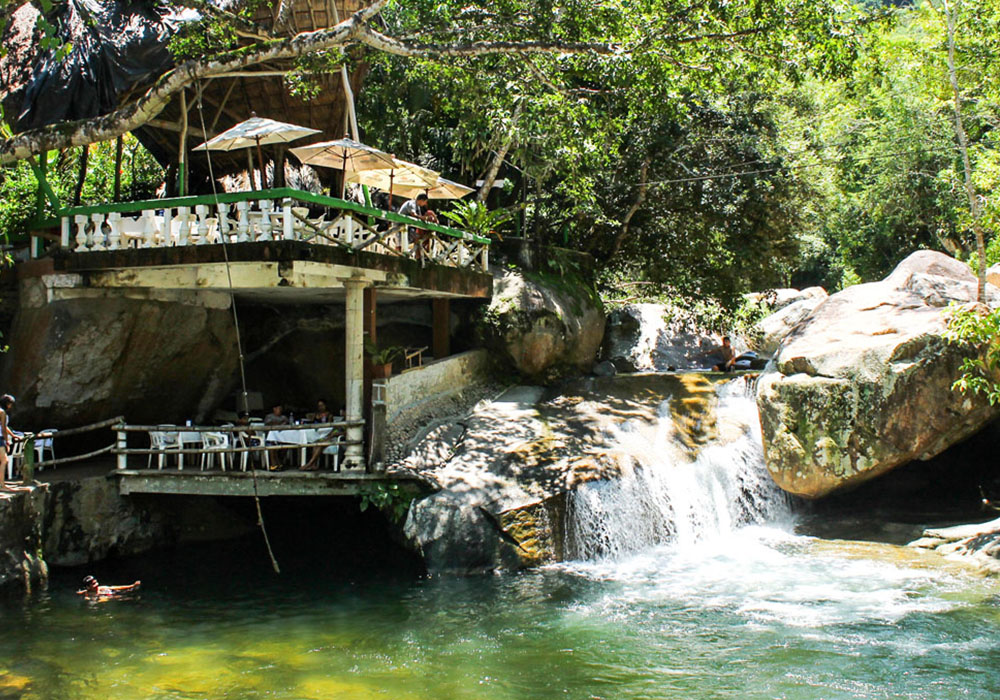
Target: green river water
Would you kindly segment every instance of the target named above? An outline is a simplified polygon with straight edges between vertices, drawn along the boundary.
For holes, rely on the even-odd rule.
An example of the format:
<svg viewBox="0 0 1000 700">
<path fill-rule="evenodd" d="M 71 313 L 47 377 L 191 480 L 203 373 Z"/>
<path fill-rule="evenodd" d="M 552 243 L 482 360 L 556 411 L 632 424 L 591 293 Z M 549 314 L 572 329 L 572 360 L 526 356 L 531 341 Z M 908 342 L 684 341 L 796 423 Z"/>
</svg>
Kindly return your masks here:
<svg viewBox="0 0 1000 700">
<path fill-rule="evenodd" d="M 8 600 L 0 611 L 0 697 L 61 698 L 1000 698 L 1000 596 L 995 582 L 888 550 L 826 544 L 771 528 L 751 527 L 693 549 L 657 548 L 618 562 L 567 565 L 523 574 L 467 579 L 427 579 L 406 571 L 368 570 L 347 578 L 329 570 L 310 575 L 304 569 L 278 578 L 267 572 L 255 546 L 194 547 L 174 554 L 130 559 L 97 571 L 108 577 L 142 572 L 146 589 L 134 599 L 91 604 L 72 594 L 79 575 L 57 574 L 48 592 L 25 600 Z"/>
<path fill-rule="evenodd" d="M 284 573 L 273 575 L 258 535 L 231 542 L 197 545 L 55 573 L 46 592 L 0 601 L 0 698 L 384 698 L 410 700 L 549 698 L 670 699 L 1000 698 L 1000 583 L 934 555 L 889 545 L 817 539 L 797 533 L 796 517 L 763 472 L 753 402 L 736 395 L 723 398 L 721 410 L 745 414 L 746 435 L 730 445 L 707 449 L 692 466 L 657 467 L 660 439 L 624 429 L 618 440 L 641 468 L 621 482 L 588 484 L 576 498 L 577 544 L 586 555 L 580 560 L 523 573 L 469 578 L 427 577 L 386 539 L 365 539 L 363 521 L 342 520 L 323 533 L 322 518 L 313 517 L 277 533 L 275 545 Z M 143 579 L 142 592 L 133 598 L 91 604 L 73 593 L 86 572 L 109 584 Z"/>
</svg>

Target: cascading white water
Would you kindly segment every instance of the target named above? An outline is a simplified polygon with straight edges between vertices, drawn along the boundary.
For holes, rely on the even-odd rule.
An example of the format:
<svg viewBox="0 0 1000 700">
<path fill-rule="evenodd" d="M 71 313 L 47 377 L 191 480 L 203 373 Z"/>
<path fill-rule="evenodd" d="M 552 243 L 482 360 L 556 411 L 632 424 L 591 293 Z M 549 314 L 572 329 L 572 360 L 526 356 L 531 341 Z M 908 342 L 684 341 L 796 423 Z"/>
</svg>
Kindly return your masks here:
<svg viewBox="0 0 1000 700">
<path fill-rule="evenodd" d="M 659 408 L 660 421 L 654 432 L 644 431 L 634 422 L 623 423 L 612 437 L 617 444 L 624 472 L 622 478 L 584 484 L 570 495 L 566 549 L 576 559 L 616 558 L 668 542 L 681 547 L 697 543 L 704 538 L 727 533 L 743 525 L 777 521 L 791 517 L 787 497 L 771 480 L 764 465 L 757 411 L 749 386 L 742 378 L 719 385 L 717 415 L 722 439 L 703 448 L 692 461 L 674 446 L 674 431 L 668 398 Z"/>
<path fill-rule="evenodd" d="M 639 303 L 634 305 L 639 317 L 640 323 L 639 337 L 631 352 L 631 359 L 637 370 L 649 370 L 656 369 L 656 355 L 661 333 L 665 329 L 664 308 L 661 304 L 647 303 Z"/>
</svg>

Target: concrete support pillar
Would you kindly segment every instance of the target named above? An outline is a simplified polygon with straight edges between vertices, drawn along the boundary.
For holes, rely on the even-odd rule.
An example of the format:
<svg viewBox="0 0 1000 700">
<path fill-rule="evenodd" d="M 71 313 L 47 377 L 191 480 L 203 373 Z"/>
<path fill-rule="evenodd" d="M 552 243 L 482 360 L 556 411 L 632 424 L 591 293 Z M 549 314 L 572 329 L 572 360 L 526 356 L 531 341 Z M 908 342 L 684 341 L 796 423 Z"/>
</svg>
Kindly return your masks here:
<svg viewBox="0 0 1000 700">
<path fill-rule="evenodd" d="M 434 359 L 440 359 L 446 357 L 450 354 L 450 303 L 448 298 L 433 298 L 432 303 L 433 319 L 432 352 Z"/>
<path fill-rule="evenodd" d="M 345 333 L 346 340 L 345 357 L 345 416 L 348 421 L 359 421 L 363 419 L 364 375 L 364 290 L 369 281 L 358 278 L 352 278 L 345 281 L 346 298 Z M 364 446 L 359 442 L 363 440 L 364 430 L 361 426 L 347 428 L 346 437 L 348 442 L 356 442 L 360 444 L 348 444 L 345 449 L 345 466 L 349 468 L 364 467 Z"/>
</svg>

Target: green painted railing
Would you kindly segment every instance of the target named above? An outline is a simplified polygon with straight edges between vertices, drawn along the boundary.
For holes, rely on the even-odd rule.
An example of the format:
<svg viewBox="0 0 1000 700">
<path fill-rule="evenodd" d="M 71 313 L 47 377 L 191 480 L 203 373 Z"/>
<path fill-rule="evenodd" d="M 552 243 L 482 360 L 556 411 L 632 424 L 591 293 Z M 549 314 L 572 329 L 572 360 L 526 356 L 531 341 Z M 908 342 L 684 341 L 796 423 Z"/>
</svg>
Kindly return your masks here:
<svg viewBox="0 0 1000 700">
<path fill-rule="evenodd" d="M 279 240 L 295 240 L 419 259 L 454 267 L 478 267 L 484 271 L 488 269 L 488 238 L 443 225 L 424 221 L 353 202 L 289 188 L 274 188 L 265 190 L 200 196 L 189 196 L 75 207 L 63 210 L 60 216 L 62 248 L 80 253 L 134 247 L 140 248 L 197 245 L 223 241 L 240 243 Z M 305 204 L 327 209 L 322 217 L 309 219 Z"/>
<path fill-rule="evenodd" d="M 115 203 L 67 208 L 62 213 L 62 217 L 89 216 L 95 214 L 126 213 L 182 207 L 193 208 L 200 205 L 213 207 L 218 203 L 231 204 L 246 201 L 289 199 L 355 213 L 392 222 L 416 226 L 425 230 L 431 230 L 446 236 L 489 245 L 490 239 L 439 224 L 421 221 L 392 212 L 363 205 L 358 203 L 290 188 L 275 188 L 262 190 L 214 195 L 202 195 Z"/>
</svg>

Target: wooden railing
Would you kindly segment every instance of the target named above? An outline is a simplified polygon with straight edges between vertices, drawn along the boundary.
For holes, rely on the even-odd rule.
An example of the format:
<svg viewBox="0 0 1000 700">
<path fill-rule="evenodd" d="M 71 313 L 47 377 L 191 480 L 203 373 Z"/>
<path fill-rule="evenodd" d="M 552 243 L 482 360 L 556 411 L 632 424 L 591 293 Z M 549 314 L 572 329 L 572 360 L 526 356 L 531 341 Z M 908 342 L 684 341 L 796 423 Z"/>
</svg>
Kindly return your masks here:
<svg viewBox="0 0 1000 700">
<path fill-rule="evenodd" d="M 165 460 L 172 457 L 178 469 L 183 470 L 184 456 L 201 457 L 208 456 L 219 457 L 221 466 L 224 471 L 227 459 L 234 466 L 236 457 L 257 455 L 263 466 L 268 465 L 270 454 L 294 451 L 310 451 L 316 448 L 362 444 L 363 440 L 345 440 L 347 428 L 364 426 L 364 420 L 296 425 L 264 426 L 259 424 L 215 426 L 137 425 L 119 424 L 116 428 L 118 432 L 117 445 L 110 451 L 117 456 L 117 469 L 155 468 L 162 469 Z M 266 435 L 272 431 L 310 430 L 327 431 L 328 438 L 304 443 L 266 444 Z M 227 436 L 224 443 L 207 445 L 203 442 L 182 439 L 185 433 L 203 436 L 207 434 Z M 128 447 L 128 433 L 143 433 L 149 436 L 150 447 Z M 154 446 L 153 435 L 171 434 L 179 438 L 166 446 Z M 140 455 L 146 457 L 145 463 L 129 463 L 129 455 Z M 253 468 L 248 460 L 241 460 L 240 469 Z M 259 444 L 249 444 L 247 438 L 256 438 Z M 201 464 L 195 464 L 196 469 L 200 472 Z M 151 457 L 157 457 L 155 466 Z"/>
<path fill-rule="evenodd" d="M 470 233 L 344 200 L 288 188 L 277 188 L 257 191 L 129 202 L 69 208 L 60 217 L 62 249 L 79 253 L 122 249 L 293 240 L 319 245 L 332 245 L 351 251 L 366 251 L 409 258 L 452 267 L 488 270 L 490 239 Z M 32 254 L 37 256 L 41 239 L 32 242 Z"/>
</svg>

